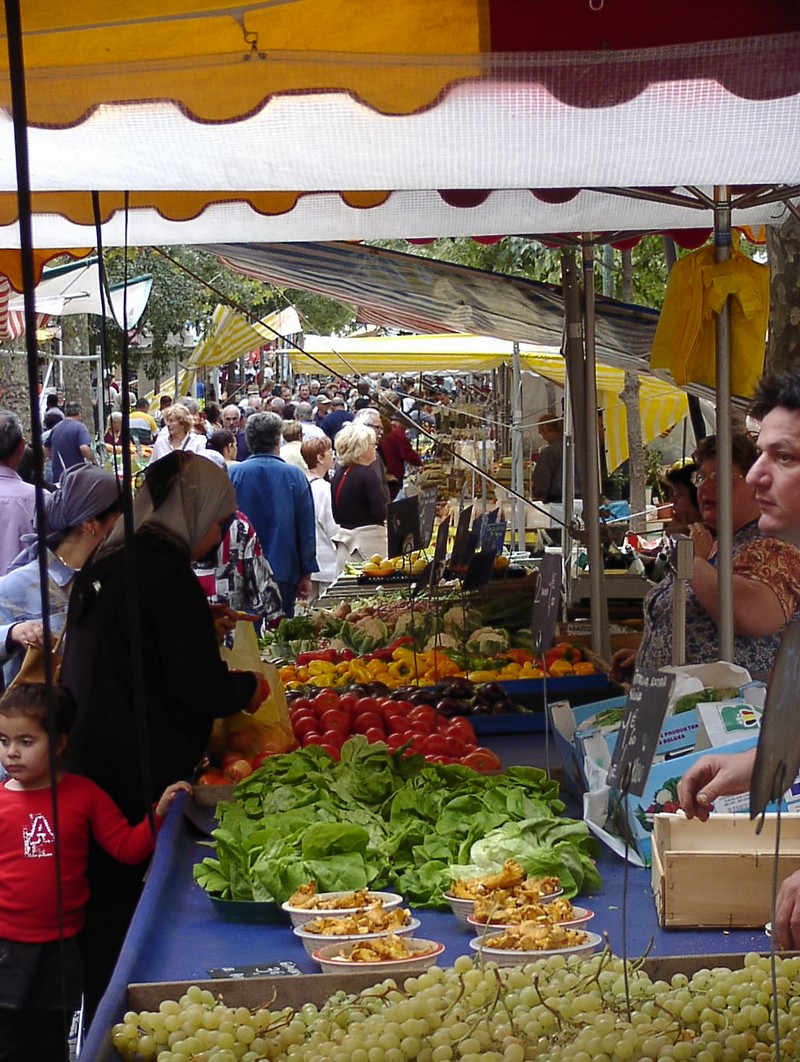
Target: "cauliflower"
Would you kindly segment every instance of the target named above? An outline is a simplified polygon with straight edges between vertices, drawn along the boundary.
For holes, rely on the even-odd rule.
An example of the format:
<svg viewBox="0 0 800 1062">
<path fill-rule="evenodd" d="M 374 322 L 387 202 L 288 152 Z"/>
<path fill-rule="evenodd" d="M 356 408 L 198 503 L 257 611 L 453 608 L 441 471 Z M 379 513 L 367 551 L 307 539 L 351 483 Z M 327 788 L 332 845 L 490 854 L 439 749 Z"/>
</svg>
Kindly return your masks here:
<svg viewBox="0 0 800 1062">
<path fill-rule="evenodd" d="M 437 636 L 433 635 L 429 637 L 424 647 L 425 652 L 434 651 L 436 648 L 456 650 L 462 650 L 462 644 L 452 634 L 443 633 Z"/>
<path fill-rule="evenodd" d="M 489 627 L 481 627 L 472 633 L 467 640 L 467 651 L 485 656 L 490 656 L 503 653 L 509 648 L 509 635 L 504 629 L 497 629 Z"/>
<path fill-rule="evenodd" d="M 462 638 L 466 634 L 481 627 L 481 614 L 476 610 L 466 610 L 460 605 L 455 605 L 445 612 L 443 618 L 443 628 L 445 632 L 458 638 Z"/>
</svg>

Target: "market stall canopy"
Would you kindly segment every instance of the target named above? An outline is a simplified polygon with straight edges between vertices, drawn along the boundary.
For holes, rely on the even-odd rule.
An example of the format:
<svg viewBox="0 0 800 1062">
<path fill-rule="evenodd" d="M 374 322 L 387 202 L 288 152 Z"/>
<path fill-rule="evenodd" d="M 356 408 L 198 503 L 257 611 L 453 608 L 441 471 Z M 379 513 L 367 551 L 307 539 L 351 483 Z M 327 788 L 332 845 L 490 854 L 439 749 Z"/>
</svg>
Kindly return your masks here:
<svg viewBox="0 0 800 1062">
<path fill-rule="evenodd" d="M 201 246 L 238 271 L 266 282 L 311 291 L 358 306 L 360 318 L 368 323 L 416 331 L 465 333 L 493 336 L 509 342 L 525 342 L 536 346 L 561 347 L 565 315 L 560 287 L 385 250 L 342 243 L 324 244 L 285 244 L 280 245 L 232 244 L 208 244 Z M 658 311 L 597 297 L 597 356 L 610 364 L 639 371 L 647 368 L 646 358 L 650 350 L 658 319 Z"/>
<path fill-rule="evenodd" d="M 208 332 L 197 344 L 185 365 L 189 369 L 218 367 L 235 360 L 281 337 L 294 335 L 303 331 L 298 314 L 293 306 L 270 314 L 261 320 L 249 320 L 231 307 L 219 304 L 214 310 Z"/>
<path fill-rule="evenodd" d="M 122 283 L 111 285 L 106 290 L 104 303 L 100 297 L 100 281 L 98 259 L 94 257 L 83 261 L 43 270 L 40 281 L 35 290 L 35 308 L 37 313 L 52 316 L 83 314 L 104 315 L 122 327 L 134 329 L 144 311 L 152 288 L 153 278 L 147 275 L 130 279 L 126 285 Z M 9 298 L 8 309 L 10 313 L 24 314 L 24 302 L 22 294 Z"/>
<path fill-rule="evenodd" d="M 661 7 L 628 0 L 592 6 L 585 0 L 565 0 L 558 8 L 515 0 L 401 0 L 366 10 L 361 0 L 270 0 L 232 7 L 204 0 L 142 0 L 134 5 L 95 0 L 72 6 L 45 0 L 21 0 L 35 243 L 41 247 L 95 244 L 90 189 L 99 190 L 105 245 L 253 240 L 352 239 L 697 228 L 709 222 L 705 194 L 714 183 L 767 188 L 759 198 L 744 190 L 734 211 L 734 224 L 778 224 L 800 185 L 800 8 L 786 0 L 677 0 Z M 0 246 L 18 246 L 15 164 L 6 50 L 0 48 Z M 127 228 L 122 191 L 131 192 Z"/>
</svg>

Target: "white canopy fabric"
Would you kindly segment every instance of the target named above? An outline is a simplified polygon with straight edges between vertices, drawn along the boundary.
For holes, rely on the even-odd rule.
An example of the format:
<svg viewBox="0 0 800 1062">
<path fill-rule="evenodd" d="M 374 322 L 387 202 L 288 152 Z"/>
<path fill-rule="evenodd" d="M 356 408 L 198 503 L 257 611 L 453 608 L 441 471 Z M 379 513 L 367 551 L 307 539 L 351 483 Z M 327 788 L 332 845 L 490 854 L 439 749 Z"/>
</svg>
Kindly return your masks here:
<svg viewBox="0 0 800 1062">
<path fill-rule="evenodd" d="M 123 192 L 130 192 L 129 244 L 317 240 L 681 229 L 710 225 L 707 195 L 714 183 L 740 187 L 733 224 L 776 224 L 787 215 L 784 199 L 800 197 L 800 18 L 784 0 L 714 0 L 698 8 L 685 0 L 642 18 L 609 3 L 594 10 L 582 0 L 570 17 L 551 9 L 537 21 L 532 7 L 505 0 L 401 0 L 370 11 L 355 0 L 264 1 L 242 9 L 196 0 L 144 0 L 133 6 L 90 0 L 75 10 L 48 0 L 23 0 L 35 243 L 42 248 L 95 245 L 90 189 L 99 191 L 105 245 L 124 244 Z M 15 157 L 4 57 L 0 54 L 0 246 L 18 247 Z M 749 196 L 754 185 L 768 188 L 773 200 Z"/>
</svg>

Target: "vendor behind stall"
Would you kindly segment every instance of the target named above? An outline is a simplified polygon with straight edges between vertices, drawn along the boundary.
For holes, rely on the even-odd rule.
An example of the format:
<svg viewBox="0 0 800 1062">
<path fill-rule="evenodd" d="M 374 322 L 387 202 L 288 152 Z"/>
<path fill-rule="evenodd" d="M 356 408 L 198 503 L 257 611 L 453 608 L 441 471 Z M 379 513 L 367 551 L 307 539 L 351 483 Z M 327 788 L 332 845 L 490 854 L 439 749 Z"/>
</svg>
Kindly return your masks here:
<svg viewBox="0 0 800 1062">
<path fill-rule="evenodd" d="M 781 630 L 793 615 L 800 613 L 800 550 L 786 542 L 767 535 L 758 527 L 760 509 L 747 475 L 759 456 L 751 437 L 738 432 L 732 439 L 733 596 L 734 600 L 734 663 L 747 669 L 754 678 L 768 675 L 779 647 Z M 716 437 L 710 435 L 699 444 L 694 458 L 698 467 L 694 477 L 703 523 L 692 524 L 689 532 L 695 547 L 693 575 L 686 587 L 686 663 L 704 663 L 719 660 L 719 639 L 716 625 L 718 584 L 716 563 L 717 489 Z M 644 604 L 644 633 L 637 653 L 629 649 L 619 650 L 612 658 L 612 679 L 629 678 L 635 662 L 636 668 L 657 669 L 672 664 L 672 612 L 676 581 L 672 572 L 647 594 Z"/>
</svg>

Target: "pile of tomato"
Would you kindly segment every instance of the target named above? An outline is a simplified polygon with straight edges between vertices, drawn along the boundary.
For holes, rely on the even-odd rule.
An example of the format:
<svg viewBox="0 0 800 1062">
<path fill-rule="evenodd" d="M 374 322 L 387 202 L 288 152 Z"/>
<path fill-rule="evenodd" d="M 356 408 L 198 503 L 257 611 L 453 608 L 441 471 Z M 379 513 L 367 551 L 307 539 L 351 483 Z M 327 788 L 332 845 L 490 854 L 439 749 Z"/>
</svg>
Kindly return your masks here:
<svg viewBox="0 0 800 1062">
<path fill-rule="evenodd" d="M 352 735 L 361 734 L 370 742 L 384 742 L 392 752 L 406 748 L 408 753 L 421 753 L 429 763 L 458 763 L 480 771 L 493 771 L 501 769 L 501 762 L 493 751 L 478 746 L 476 734 L 470 722 L 463 717 L 445 718 L 431 706 L 389 697 L 363 696 L 353 692 L 341 694 L 326 688 L 312 697 L 295 697 L 290 704 L 290 720 L 295 737 L 302 746 L 320 745 L 335 759 L 339 759 L 342 745 Z"/>
</svg>

